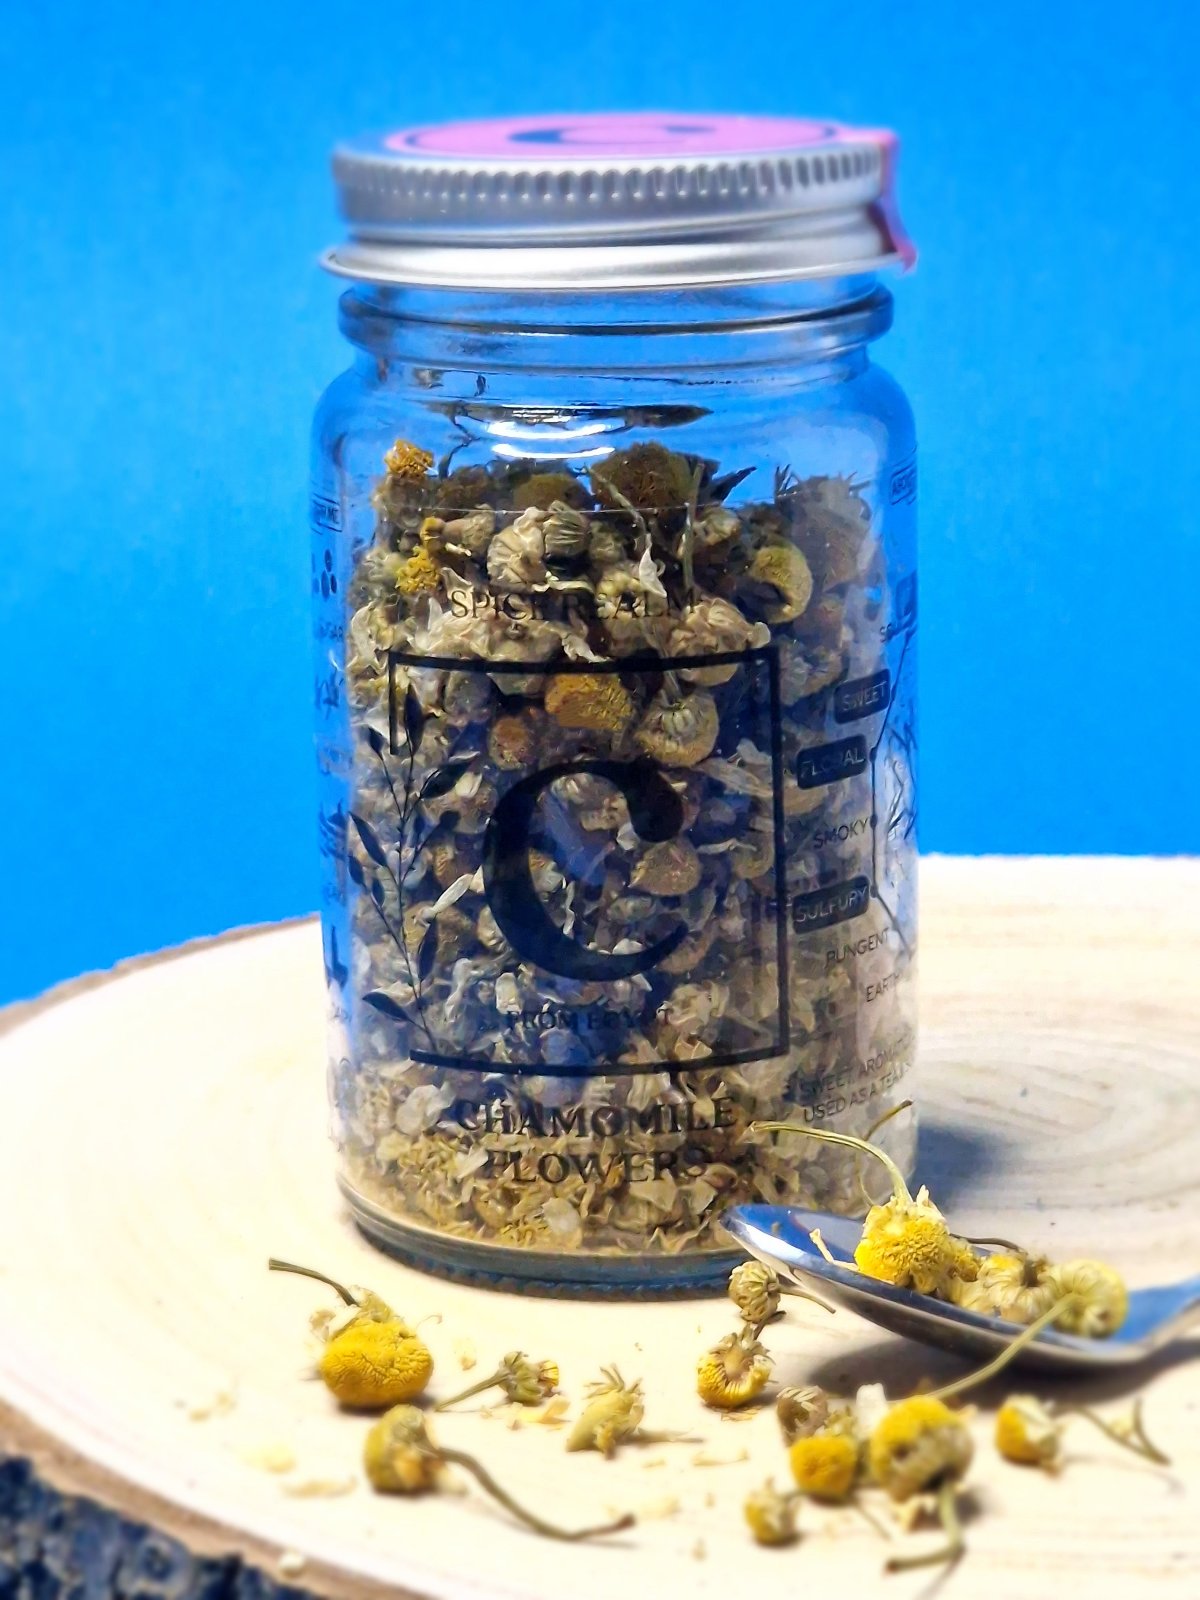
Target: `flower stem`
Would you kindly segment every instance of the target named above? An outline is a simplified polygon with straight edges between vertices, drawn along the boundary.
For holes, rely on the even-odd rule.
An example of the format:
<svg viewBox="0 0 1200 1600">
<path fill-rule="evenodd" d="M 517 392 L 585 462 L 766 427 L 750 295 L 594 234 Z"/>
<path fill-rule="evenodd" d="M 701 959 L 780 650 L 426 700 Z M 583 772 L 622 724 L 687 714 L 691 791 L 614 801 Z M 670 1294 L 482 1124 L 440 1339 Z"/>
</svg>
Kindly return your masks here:
<svg viewBox="0 0 1200 1600">
<path fill-rule="evenodd" d="M 987 1381 L 1001 1371 L 1049 1325 L 1053 1323 L 1067 1307 L 1077 1301 L 1078 1296 L 1072 1294 L 1061 1297 L 1053 1306 L 1025 1328 L 987 1365 L 930 1393 L 927 1397 L 940 1400 L 956 1395 Z"/>
<path fill-rule="evenodd" d="M 956 1486 L 953 1479 L 948 1479 L 941 1484 L 938 1496 L 938 1513 L 947 1541 L 941 1548 L 919 1555 L 889 1557 L 885 1569 L 890 1572 L 912 1570 L 932 1565 L 952 1564 L 958 1561 L 965 1552 L 965 1544 L 956 1508 Z"/>
<path fill-rule="evenodd" d="M 694 587 L 694 555 L 695 521 L 703 468 L 698 465 L 695 469 L 691 482 L 684 526 L 681 541 L 681 563 L 685 597 L 685 604 L 689 604 Z"/>
<path fill-rule="evenodd" d="M 564 1530 L 548 1522 L 521 1506 L 508 1493 L 474 1457 L 456 1450 L 439 1448 L 437 1454 L 441 1460 L 463 1468 L 471 1473 L 485 1490 L 519 1520 L 543 1536 L 566 1542 L 576 1542 L 621 1531 L 633 1526 L 635 1519 L 632 1514 L 627 1514 L 609 1523 L 576 1530 Z"/>
<path fill-rule="evenodd" d="M 1056 1408 L 1056 1415 L 1077 1415 L 1089 1421 L 1114 1442 L 1132 1452 L 1160 1465 L 1170 1465 L 1170 1459 L 1146 1435 L 1142 1420 L 1142 1402 L 1140 1397 L 1134 1404 L 1132 1415 L 1127 1431 L 1119 1425 L 1111 1424 L 1086 1406 L 1079 1405 Z"/>
<path fill-rule="evenodd" d="M 817 1129 L 786 1122 L 756 1121 L 749 1125 L 746 1132 L 785 1132 L 798 1134 L 825 1142 L 838 1144 L 872 1156 L 883 1164 L 893 1182 L 893 1199 L 913 1204 L 913 1199 L 902 1173 L 887 1153 L 861 1138 L 824 1129 Z"/>
<path fill-rule="evenodd" d="M 449 1398 L 438 1402 L 432 1409 L 436 1412 L 441 1412 L 486 1390 L 498 1385 L 506 1375 L 506 1369 L 500 1369 L 488 1377 L 474 1384 L 457 1394 Z"/>
<path fill-rule="evenodd" d="M 360 1303 L 349 1290 L 335 1280 L 319 1271 L 272 1257 L 268 1262 L 269 1270 L 286 1272 L 311 1278 L 333 1288 L 346 1305 L 357 1307 Z"/>
<path fill-rule="evenodd" d="M 866 1142 L 872 1142 L 879 1129 L 902 1112 L 912 1107 L 913 1103 L 912 1098 L 906 1098 L 880 1116 L 871 1123 L 864 1136 Z M 856 1178 L 861 1195 L 868 1207 L 873 1206 L 875 1202 L 867 1189 L 862 1174 L 861 1159 L 856 1159 Z"/>
</svg>

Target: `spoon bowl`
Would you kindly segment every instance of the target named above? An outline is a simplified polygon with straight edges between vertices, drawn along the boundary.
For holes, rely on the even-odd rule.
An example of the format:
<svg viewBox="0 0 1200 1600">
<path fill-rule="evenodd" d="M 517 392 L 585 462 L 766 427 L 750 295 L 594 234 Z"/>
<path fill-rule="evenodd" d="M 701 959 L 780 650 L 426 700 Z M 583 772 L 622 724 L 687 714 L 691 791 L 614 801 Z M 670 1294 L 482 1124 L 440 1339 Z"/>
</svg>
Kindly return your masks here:
<svg viewBox="0 0 1200 1600">
<path fill-rule="evenodd" d="M 721 1218 L 726 1231 L 752 1256 L 776 1269 L 784 1279 L 811 1290 L 891 1332 L 977 1360 L 986 1360 L 1006 1349 L 1022 1326 L 991 1315 L 970 1311 L 913 1290 L 898 1288 L 858 1272 L 852 1256 L 861 1234 L 861 1222 L 838 1215 L 789 1207 L 746 1205 L 733 1208 Z M 1178 1284 L 1130 1291 L 1127 1319 L 1119 1330 L 1107 1338 L 1088 1338 L 1046 1328 L 1014 1357 L 1014 1364 L 1030 1370 L 1066 1372 L 1109 1370 L 1145 1361 L 1177 1332 L 1187 1314 L 1200 1306 L 1200 1276 Z M 817 1229 L 834 1260 L 826 1260 L 810 1235 Z"/>
</svg>

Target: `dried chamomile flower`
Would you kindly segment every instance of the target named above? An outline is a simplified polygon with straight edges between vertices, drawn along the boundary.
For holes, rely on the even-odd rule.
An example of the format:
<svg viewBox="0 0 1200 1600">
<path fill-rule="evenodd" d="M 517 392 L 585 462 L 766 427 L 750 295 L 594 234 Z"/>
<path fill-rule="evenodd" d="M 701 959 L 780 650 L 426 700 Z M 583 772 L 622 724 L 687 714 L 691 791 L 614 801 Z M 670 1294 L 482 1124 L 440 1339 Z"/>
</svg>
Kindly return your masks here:
<svg viewBox="0 0 1200 1600">
<path fill-rule="evenodd" d="M 430 869 L 440 889 L 446 889 L 457 882 L 470 868 L 467 858 L 452 839 L 442 838 L 430 846 L 428 853 Z"/>
<path fill-rule="evenodd" d="M 589 554 L 592 530 L 590 518 L 559 499 L 550 505 L 543 528 L 544 550 L 547 564 L 577 562 Z"/>
<path fill-rule="evenodd" d="M 1010 1462 L 1040 1466 L 1052 1469 L 1058 1465 L 1064 1425 L 1048 1411 L 1041 1401 L 1032 1395 L 1018 1394 L 1007 1399 L 997 1413 L 995 1427 L 995 1442 L 998 1452 Z"/>
<path fill-rule="evenodd" d="M 534 508 L 525 511 L 511 524 L 494 535 L 487 552 L 487 569 L 490 580 L 497 588 L 522 591 L 545 579 L 543 525 L 546 514 Z"/>
<path fill-rule="evenodd" d="M 433 1372 L 433 1359 L 425 1343 L 382 1301 L 366 1292 L 360 1297 L 322 1273 L 271 1258 L 270 1270 L 288 1271 L 324 1282 L 334 1289 L 354 1314 L 334 1332 L 331 1324 L 327 1329 L 327 1341 L 318 1360 L 318 1373 L 339 1404 L 349 1409 L 382 1409 L 421 1394 Z"/>
<path fill-rule="evenodd" d="M 425 1343 L 398 1322 L 369 1322 L 350 1327 L 330 1339 L 320 1355 L 318 1373 L 339 1404 L 348 1409 L 381 1409 L 413 1398 L 423 1392 L 433 1372 L 433 1359 Z"/>
<path fill-rule="evenodd" d="M 859 1472 L 860 1453 L 857 1441 L 846 1433 L 820 1431 L 805 1437 L 798 1437 L 789 1447 L 789 1461 L 797 1488 L 815 1500 L 834 1503 L 844 1501 L 853 1491 Z"/>
<path fill-rule="evenodd" d="M 467 508 L 482 506 L 491 500 L 496 490 L 496 486 L 487 467 L 480 465 L 471 465 L 458 468 L 446 477 L 436 480 L 433 492 L 433 498 L 438 507 L 451 513 L 460 513 Z"/>
<path fill-rule="evenodd" d="M 737 652 L 770 643 L 770 630 L 764 623 L 751 623 L 730 601 L 716 597 L 704 597 L 691 605 L 671 628 L 667 643 L 667 650 L 673 657 Z M 680 667 L 680 676 L 688 681 L 711 687 L 728 682 L 740 670 L 737 661 L 721 665 Z"/>
<path fill-rule="evenodd" d="M 680 697 L 661 695 L 651 705 L 636 731 L 636 741 L 647 754 L 664 765 L 692 767 L 707 759 L 715 747 L 720 727 L 719 716 L 714 698 L 704 690 Z"/>
<path fill-rule="evenodd" d="M 917 1395 L 892 1405 L 871 1433 L 868 1442 L 868 1460 L 873 1479 L 896 1501 L 962 1477 L 973 1455 L 973 1443 L 963 1416 L 934 1396 Z"/>
<path fill-rule="evenodd" d="M 649 510 L 681 508 L 688 503 L 692 488 L 693 469 L 686 458 L 655 442 L 646 442 L 614 453 L 590 470 L 591 488 L 600 504 L 609 509 L 625 509 L 626 505 Z"/>
<path fill-rule="evenodd" d="M 869 531 L 870 508 L 850 479 L 838 476 L 814 476 L 795 484 L 789 492 L 788 499 L 801 531 L 802 541 L 821 583 L 827 587 L 849 582 L 856 574 L 863 545 Z"/>
<path fill-rule="evenodd" d="M 796 1536 L 796 1517 L 799 1497 L 794 1493 L 782 1494 L 774 1487 L 773 1479 L 768 1479 L 766 1483 L 748 1495 L 743 1505 L 743 1514 L 756 1543 L 766 1546 L 782 1546 L 792 1543 Z"/>
<path fill-rule="evenodd" d="M 742 525 L 738 515 L 725 505 L 715 504 L 706 507 L 698 512 L 693 522 L 694 539 L 697 552 L 708 554 L 722 551 L 741 533 Z"/>
<path fill-rule="evenodd" d="M 773 1362 L 750 1328 L 739 1333 L 728 1335 L 701 1357 L 697 1369 L 697 1392 L 705 1404 L 717 1409 L 734 1409 L 757 1397 L 765 1387 L 772 1371 Z"/>
<path fill-rule="evenodd" d="M 310 1278 L 333 1289 L 343 1304 L 342 1313 L 317 1311 L 309 1319 L 313 1332 L 326 1339 L 355 1326 L 368 1322 L 396 1323 L 409 1335 L 414 1331 L 381 1297 L 360 1286 L 347 1286 L 319 1271 L 272 1257 L 268 1263 L 268 1269 Z"/>
<path fill-rule="evenodd" d="M 568 509 L 584 507 L 588 502 L 589 498 L 583 486 L 575 476 L 568 472 L 544 472 L 533 474 L 515 487 L 512 494 L 512 503 L 515 509 L 522 511 L 531 507 L 542 510 L 550 510 L 556 501 L 565 504 Z"/>
<path fill-rule="evenodd" d="M 672 897 L 688 894 L 698 886 L 702 877 L 702 865 L 694 847 L 687 839 L 673 839 L 652 845 L 646 850 L 631 874 L 630 883 L 632 888 L 656 897 Z"/>
<path fill-rule="evenodd" d="M 1056 1326 L 1064 1332 L 1095 1338 L 1108 1337 L 1119 1329 L 1124 1322 L 1128 1311 L 1128 1294 L 1124 1282 L 1114 1269 L 1098 1261 L 1083 1259 L 1052 1266 L 1047 1270 L 1046 1279 L 1058 1297 L 1071 1296 L 1072 1302 L 1057 1319 Z"/>
<path fill-rule="evenodd" d="M 776 1414 L 785 1443 L 790 1444 L 800 1438 L 809 1437 L 824 1427 L 831 1414 L 831 1395 L 818 1385 L 800 1387 L 785 1387 L 778 1392 L 775 1405 Z"/>
<path fill-rule="evenodd" d="M 423 542 L 437 543 L 449 554 L 465 556 L 478 562 L 486 557 L 495 528 L 495 512 L 487 507 L 480 507 L 461 516 L 445 521 L 431 517 L 425 519 L 419 532 Z"/>
<path fill-rule="evenodd" d="M 812 573 L 802 552 L 793 545 L 775 544 L 765 546 L 756 553 L 748 569 L 749 578 L 779 591 L 780 601 L 768 609 L 769 621 L 778 624 L 793 621 L 804 613 L 812 596 L 813 588 Z"/>
<path fill-rule="evenodd" d="M 551 1361 L 535 1362 L 518 1350 L 507 1353 L 494 1373 L 470 1386 L 451 1398 L 438 1403 L 434 1410 L 442 1411 L 462 1401 L 492 1388 L 500 1388 L 508 1400 L 523 1405 L 536 1405 L 553 1395 L 557 1389 L 560 1375 L 558 1365 Z"/>
<path fill-rule="evenodd" d="M 534 763 L 539 746 L 539 727 L 533 717 L 526 713 L 500 715 L 496 718 L 488 732 L 488 753 L 497 766 L 506 770 L 528 769 Z"/>
<path fill-rule="evenodd" d="M 885 1204 L 873 1206 L 864 1221 L 862 1236 L 855 1251 L 855 1264 L 863 1274 L 900 1287 L 912 1287 L 923 1293 L 953 1298 L 955 1281 L 965 1271 L 974 1270 L 974 1256 L 966 1242 L 952 1235 L 943 1217 L 923 1186 L 914 1199 L 898 1167 L 881 1148 L 855 1136 L 788 1123 L 761 1122 L 752 1125 L 751 1131 L 788 1131 L 847 1147 L 875 1157 L 886 1169 L 893 1183 L 893 1195 Z"/>
<path fill-rule="evenodd" d="M 639 1432 L 644 1413 L 644 1402 L 640 1380 L 627 1386 L 616 1368 L 604 1368 L 602 1381 L 588 1386 L 589 1399 L 566 1439 L 567 1451 L 597 1450 L 607 1458 L 613 1457 L 619 1443 L 632 1437 Z"/>
<path fill-rule="evenodd" d="M 372 1425 L 366 1436 L 364 1447 L 364 1466 L 368 1480 L 380 1492 L 418 1493 L 435 1487 L 443 1464 L 428 1437 L 424 1416 L 415 1406 L 400 1404 L 390 1409 Z"/>
<path fill-rule="evenodd" d="M 434 592 L 438 589 L 441 579 L 441 570 L 436 560 L 424 546 L 410 556 L 399 569 L 395 582 L 397 591 L 402 595 L 412 597 Z"/>
<path fill-rule="evenodd" d="M 954 1302 L 966 1309 L 1020 1323 L 1030 1323 L 1047 1310 L 1062 1296 L 1047 1275 L 1048 1262 L 1043 1258 L 997 1252 L 979 1259 L 975 1278 L 971 1281 L 960 1281 L 952 1286 Z"/>
<path fill-rule="evenodd" d="M 521 1522 L 545 1537 L 573 1542 L 630 1528 L 635 1519 L 627 1515 L 599 1526 L 577 1530 L 562 1530 L 521 1506 L 478 1460 L 464 1452 L 437 1446 L 430 1435 L 423 1414 L 415 1407 L 400 1404 L 389 1411 L 370 1428 L 364 1444 L 364 1467 L 369 1481 L 378 1492 L 412 1494 L 437 1489 L 443 1467 L 454 1464 L 471 1473 L 479 1484 Z"/>
<path fill-rule="evenodd" d="M 594 568 L 605 569 L 626 560 L 629 552 L 625 537 L 620 529 L 606 522 L 592 521 L 588 546 L 588 557 Z"/>
<path fill-rule="evenodd" d="M 745 1322 L 759 1330 L 778 1313 L 781 1297 L 781 1288 L 778 1275 L 771 1265 L 752 1259 L 732 1269 L 728 1284 L 728 1295 L 740 1312 Z"/>
<path fill-rule="evenodd" d="M 761 877 L 773 867 L 775 858 L 774 838 L 766 829 L 755 828 L 752 824 L 751 830 L 738 840 L 730 854 L 730 866 L 734 877 L 753 881 Z"/>
<path fill-rule="evenodd" d="M 384 457 L 384 465 L 389 476 L 398 480 L 415 482 L 424 479 L 433 466 L 434 458 L 432 453 L 405 440 L 397 438 Z"/>
<path fill-rule="evenodd" d="M 547 685 L 544 700 L 546 710 L 564 728 L 620 733 L 633 715 L 633 701 L 616 674 L 575 673 L 553 675 Z"/>
</svg>

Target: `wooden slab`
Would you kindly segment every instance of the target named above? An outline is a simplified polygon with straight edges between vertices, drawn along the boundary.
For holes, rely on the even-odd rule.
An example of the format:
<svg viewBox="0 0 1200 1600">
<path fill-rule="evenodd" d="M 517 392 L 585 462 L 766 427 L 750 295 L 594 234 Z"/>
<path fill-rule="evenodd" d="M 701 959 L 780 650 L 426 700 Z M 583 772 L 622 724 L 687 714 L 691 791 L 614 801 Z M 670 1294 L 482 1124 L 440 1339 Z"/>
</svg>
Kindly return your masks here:
<svg viewBox="0 0 1200 1600">
<path fill-rule="evenodd" d="M 589 1600 L 649 1596 L 921 1594 L 929 1574 L 881 1578 L 884 1545 L 855 1516 L 805 1508 L 803 1542 L 784 1553 L 755 1549 L 740 1523 L 745 1491 L 786 1467 L 771 1412 L 728 1422 L 702 1410 L 691 1393 L 695 1356 L 731 1325 L 721 1300 L 631 1306 L 515 1297 L 426 1279 L 378 1255 L 350 1226 L 334 1187 L 324 1105 L 320 942 L 313 923 L 231 935 L 80 982 L 8 1015 L 0 1046 L 0 1452 L 0 1587 L 8 1564 L 32 1583 L 90 1572 L 93 1593 L 250 1594 L 284 1583 L 317 1593 Z M 1200 950 L 1198 861 L 930 860 L 924 872 L 921 1174 L 962 1231 L 1012 1234 L 1061 1256 L 1086 1250 L 1109 1258 L 1139 1284 L 1200 1270 L 1200 1000 L 1192 969 Z M 436 1419 L 442 1441 L 480 1454 L 526 1501 L 570 1524 L 629 1507 L 647 1520 L 607 1546 L 562 1547 L 527 1536 L 473 1491 L 404 1503 L 371 1495 L 357 1469 L 364 1423 L 336 1414 L 320 1386 L 304 1378 L 306 1319 L 322 1291 L 264 1270 L 272 1252 L 372 1285 L 413 1319 L 426 1316 L 442 1393 L 466 1381 L 460 1363 L 474 1350 L 478 1374 L 513 1345 L 559 1361 L 570 1397 L 607 1362 L 646 1380 L 649 1426 L 693 1430 L 705 1443 L 626 1449 L 615 1461 L 564 1454 L 562 1432 L 470 1412 Z M 1092 1600 L 1200 1594 L 1200 1371 L 1192 1344 L 1145 1376 L 1148 1424 L 1176 1462 L 1170 1473 L 1147 1467 L 1079 1427 L 1058 1481 L 997 1462 L 981 1412 L 969 1557 L 950 1582 L 953 1594 L 999 1600 L 1077 1590 Z M 883 1377 L 896 1392 L 959 1368 L 839 1314 L 796 1303 L 769 1336 L 781 1381 L 849 1386 Z M 295 1498 L 290 1492 L 316 1480 L 356 1484 L 340 1497 Z M 1071 1392 L 1120 1409 L 1121 1384 Z M 264 1470 L 270 1453 L 295 1456 L 290 1472 Z"/>
</svg>

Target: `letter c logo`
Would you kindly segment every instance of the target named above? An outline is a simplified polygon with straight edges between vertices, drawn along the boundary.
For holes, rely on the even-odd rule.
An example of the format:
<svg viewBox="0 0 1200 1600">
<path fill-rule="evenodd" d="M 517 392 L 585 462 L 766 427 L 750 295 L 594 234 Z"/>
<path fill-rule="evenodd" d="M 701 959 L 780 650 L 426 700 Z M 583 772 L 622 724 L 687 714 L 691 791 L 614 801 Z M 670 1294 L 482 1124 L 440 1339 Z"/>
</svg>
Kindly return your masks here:
<svg viewBox="0 0 1200 1600">
<path fill-rule="evenodd" d="M 682 924 L 656 943 L 643 950 L 616 955 L 588 949 L 565 935 L 548 915 L 536 891 L 531 870 L 529 836 L 539 798 L 546 789 L 560 779 L 575 774 L 592 775 L 613 784 L 625 797 L 634 829 L 646 842 L 662 842 L 677 836 L 683 824 L 683 807 L 678 795 L 653 764 L 643 759 L 629 762 L 589 759 L 555 765 L 516 782 L 501 799 L 488 825 L 484 841 L 483 868 L 485 894 L 496 923 L 516 952 L 547 971 L 576 980 L 609 981 L 626 978 L 655 966 L 679 946 L 688 933 Z"/>
</svg>

